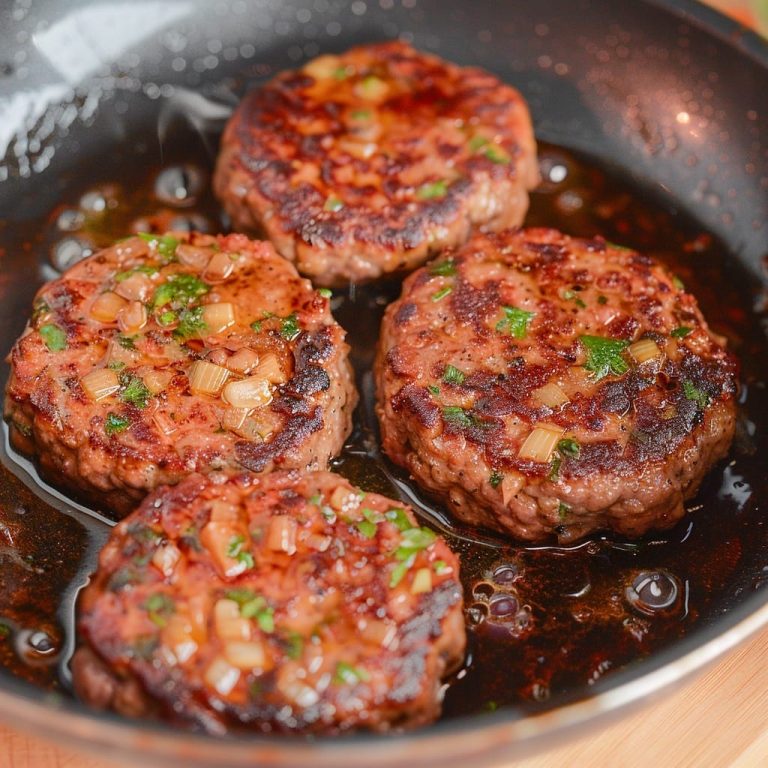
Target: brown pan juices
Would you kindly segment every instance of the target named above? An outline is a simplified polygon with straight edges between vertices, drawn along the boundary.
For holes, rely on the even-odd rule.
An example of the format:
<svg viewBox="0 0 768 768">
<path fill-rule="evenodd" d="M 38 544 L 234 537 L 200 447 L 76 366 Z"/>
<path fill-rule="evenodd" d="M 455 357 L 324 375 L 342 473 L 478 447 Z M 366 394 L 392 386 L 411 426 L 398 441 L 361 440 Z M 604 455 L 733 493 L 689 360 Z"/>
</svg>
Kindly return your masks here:
<svg viewBox="0 0 768 768">
<path fill-rule="evenodd" d="M 597 535 L 568 547 L 554 545 L 518 546 L 488 533 L 457 526 L 379 453 L 370 369 L 383 308 L 399 294 L 400 282 L 393 278 L 334 292 L 332 307 L 337 321 L 347 330 L 361 398 L 355 418 L 355 430 L 333 468 L 363 488 L 412 501 L 426 523 L 442 531 L 461 560 L 470 646 L 466 664 L 447 685 L 443 719 L 510 705 L 551 706 L 560 696 L 586 692 L 599 678 L 658 651 L 723 612 L 746 591 L 757 589 L 768 576 L 768 532 L 760 514 L 768 503 L 768 474 L 765 470 L 768 427 L 768 394 L 764 375 L 768 344 L 760 328 L 767 318 L 755 304 L 748 276 L 717 241 L 655 189 L 556 147 L 540 143 L 541 186 L 534 193 L 526 224 L 551 226 L 578 237 L 602 234 L 609 240 L 645 251 L 671 266 L 696 298 L 713 330 L 725 336 L 743 363 L 739 426 L 729 457 L 712 471 L 688 507 L 692 514 L 673 530 L 632 542 Z M 87 253 L 133 232 L 187 228 L 223 232 L 227 225 L 209 189 L 212 161 L 195 135 L 180 131 L 164 138 L 161 159 L 155 136 L 131 137 L 97 159 L 84 153 L 76 173 L 60 180 L 55 209 L 37 210 L 0 227 L 4 269 L 0 290 L 6 307 L 2 341 L 7 351 L 22 328 L 36 286 Z M 73 646 L 72 605 L 76 587 L 83 584 L 108 531 L 108 523 L 86 513 L 64 514 L 67 502 L 54 499 L 54 509 L 16 477 L 25 475 L 17 456 L 5 456 L 0 485 L 0 664 L 7 672 L 69 697 L 67 662 Z"/>
</svg>

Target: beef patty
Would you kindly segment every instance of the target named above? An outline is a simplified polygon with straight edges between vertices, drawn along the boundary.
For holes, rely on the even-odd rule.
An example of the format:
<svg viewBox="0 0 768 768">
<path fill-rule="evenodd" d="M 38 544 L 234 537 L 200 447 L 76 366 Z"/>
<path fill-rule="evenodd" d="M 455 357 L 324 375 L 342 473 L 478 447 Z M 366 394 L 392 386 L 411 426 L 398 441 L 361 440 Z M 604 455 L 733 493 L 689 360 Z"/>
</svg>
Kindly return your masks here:
<svg viewBox="0 0 768 768">
<path fill-rule="evenodd" d="M 213 188 L 237 227 L 265 232 L 281 254 L 295 262 L 299 271 L 326 285 L 357 281 L 416 266 L 445 247 L 462 244 L 475 226 L 493 230 L 520 224 L 528 207 L 528 192 L 538 181 L 535 144 L 527 106 L 517 91 L 481 69 L 458 67 L 399 42 L 361 46 L 339 56 L 323 55 L 296 71 L 286 72 L 247 94 L 225 130 Z"/>
<path fill-rule="evenodd" d="M 89 257 L 41 288 L 35 300 L 33 318 L 9 355 L 12 369 L 6 392 L 5 414 L 15 448 L 37 456 L 43 475 L 105 510 L 121 515 L 158 484 L 176 482 L 191 472 L 231 467 L 261 472 L 277 468 L 324 469 L 349 433 L 356 398 L 343 331 L 331 317 L 328 297 L 316 291 L 267 243 L 251 241 L 241 235 L 172 234 L 135 236 Z"/>
<path fill-rule="evenodd" d="M 463 659 L 465 639 L 458 561 L 445 543 L 430 530 L 418 527 L 411 510 L 380 495 L 361 492 L 336 474 L 290 472 L 267 475 L 192 475 L 174 487 L 161 487 L 115 529 L 101 554 L 98 571 L 79 601 L 79 632 L 84 643 L 72 662 L 75 689 L 86 702 L 133 716 L 152 713 L 217 734 L 234 725 L 264 731 L 338 732 L 356 728 L 384 731 L 426 724 L 440 714 L 441 678 Z"/>
<path fill-rule="evenodd" d="M 672 526 L 684 513 L 683 501 L 692 495 L 710 466 L 726 454 L 734 432 L 737 363 L 709 329 L 694 299 L 670 273 L 648 256 L 603 241 L 573 239 L 550 229 L 529 229 L 475 237 L 466 246 L 417 271 L 405 281 L 401 298 L 386 309 L 376 364 L 378 411 L 385 452 L 427 489 L 440 496 L 459 519 L 533 541 L 555 532 L 565 542 L 601 528 L 632 536 Z"/>
</svg>

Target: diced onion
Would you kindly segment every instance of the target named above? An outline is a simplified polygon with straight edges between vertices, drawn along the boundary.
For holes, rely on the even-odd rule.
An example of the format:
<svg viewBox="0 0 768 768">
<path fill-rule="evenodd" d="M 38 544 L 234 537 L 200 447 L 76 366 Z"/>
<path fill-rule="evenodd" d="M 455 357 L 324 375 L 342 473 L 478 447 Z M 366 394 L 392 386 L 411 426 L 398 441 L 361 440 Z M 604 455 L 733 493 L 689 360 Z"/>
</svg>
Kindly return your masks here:
<svg viewBox="0 0 768 768">
<path fill-rule="evenodd" d="M 397 625 L 394 623 L 377 619 L 364 619 L 358 625 L 358 629 L 361 637 L 368 643 L 384 648 L 389 648 L 395 639 L 397 632 Z"/>
<path fill-rule="evenodd" d="M 207 669 L 204 676 L 205 682 L 216 690 L 220 695 L 225 696 L 229 694 L 234 688 L 240 677 L 240 670 L 233 666 L 222 657 L 216 657 Z"/>
<path fill-rule="evenodd" d="M 334 490 L 329 500 L 330 505 L 335 511 L 348 513 L 356 509 L 360 504 L 360 497 L 357 492 L 349 490 L 342 486 L 337 486 Z"/>
<path fill-rule="evenodd" d="M 168 435 L 176 431 L 177 427 L 173 420 L 162 410 L 156 410 L 152 416 L 154 422 L 163 434 Z"/>
<path fill-rule="evenodd" d="M 204 526 L 200 534 L 200 540 L 202 544 L 208 551 L 221 576 L 228 578 L 232 578 L 242 573 L 249 567 L 244 560 L 231 557 L 227 554 L 233 538 L 239 533 L 231 522 L 217 522 L 213 521 Z"/>
<path fill-rule="evenodd" d="M 258 364 L 255 374 L 264 379 L 270 383 L 275 385 L 285 383 L 288 379 L 286 372 L 275 354 L 271 353 L 267 353 L 261 359 Z"/>
<path fill-rule="evenodd" d="M 204 280 L 211 283 L 223 282 L 229 277 L 234 268 L 234 263 L 227 252 L 220 251 L 215 253 L 210 259 L 202 275 Z"/>
<path fill-rule="evenodd" d="M 167 542 L 158 547 L 153 555 L 152 560 L 153 565 L 165 576 L 170 576 L 173 572 L 181 556 L 179 549 L 171 542 Z"/>
<path fill-rule="evenodd" d="M 319 552 L 325 552 L 329 547 L 332 541 L 330 536 L 313 533 L 306 538 L 306 543 L 309 548 Z"/>
<path fill-rule="evenodd" d="M 214 604 L 214 624 L 216 632 L 219 638 L 225 641 L 248 641 L 251 636 L 251 621 L 241 616 L 239 604 L 233 600 L 221 598 Z"/>
<path fill-rule="evenodd" d="M 211 502 L 210 506 L 209 521 L 217 523 L 237 523 L 239 516 L 238 508 L 236 505 L 219 499 Z"/>
<path fill-rule="evenodd" d="M 531 392 L 533 396 L 540 404 L 553 409 L 558 408 L 570 402 L 568 397 L 559 385 L 555 383 L 549 383 Z"/>
<path fill-rule="evenodd" d="M 210 249 L 191 245 L 186 243 L 182 243 L 177 246 L 175 253 L 180 263 L 197 270 L 201 270 L 206 266 L 211 255 Z"/>
<path fill-rule="evenodd" d="M 135 349 L 127 349 L 120 344 L 118 340 L 112 340 L 110 344 L 106 360 L 107 365 L 114 364 L 121 364 L 124 366 L 129 366 L 133 364 L 139 359 L 140 355 L 139 351 Z"/>
<path fill-rule="evenodd" d="M 235 432 L 241 429 L 251 410 L 247 408 L 227 408 L 222 415 L 222 426 L 226 429 Z"/>
<path fill-rule="evenodd" d="M 338 56 L 330 55 L 325 55 L 315 58 L 304 65 L 303 70 L 309 76 L 317 80 L 327 79 L 333 77 L 336 72 L 341 66 L 341 61 Z"/>
<path fill-rule="evenodd" d="M 272 399 L 272 394 L 269 382 L 259 376 L 252 376 L 241 380 L 229 382 L 223 389 L 222 398 L 229 404 L 236 408 L 258 408 L 268 404 Z"/>
<path fill-rule="evenodd" d="M 555 425 L 539 425 L 527 436 L 520 449 L 518 454 L 519 458 L 526 459 L 541 463 L 547 463 L 557 443 L 564 431 L 565 430 Z"/>
<path fill-rule="evenodd" d="M 631 356 L 637 363 L 641 364 L 649 360 L 659 357 L 662 353 L 660 348 L 654 340 L 646 338 L 633 343 L 629 346 L 628 351 Z"/>
<path fill-rule="evenodd" d="M 127 303 L 125 299 L 113 292 L 109 291 L 99 295 L 92 305 L 90 313 L 93 318 L 101 322 L 108 323 L 115 322 L 121 310 L 125 307 Z"/>
<path fill-rule="evenodd" d="M 233 303 L 225 302 L 205 305 L 202 310 L 202 318 L 206 325 L 208 334 L 215 334 L 220 333 L 228 328 L 235 323 L 235 315 Z"/>
<path fill-rule="evenodd" d="M 224 654 L 228 662 L 240 670 L 247 670 L 258 669 L 263 670 L 266 665 L 266 655 L 262 643 L 251 641 L 252 642 L 232 641 L 226 644 L 224 648 Z"/>
<path fill-rule="evenodd" d="M 296 537 L 298 526 L 295 519 L 286 515 L 281 515 L 272 518 L 270 522 L 266 542 L 269 549 L 276 552 L 283 552 L 289 555 L 293 555 L 296 551 Z"/>
<path fill-rule="evenodd" d="M 149 371 L 142 376 L 143 381 L 148 390 L 154 395 L 159 393 L 165 390 L 173 377 L 173 371 L 167 370 L 158 370 L 154 369 Z"/>
<path fill-rule="evenodd" d="M 168 619 L 161 636 L 162 644 L 168 647 L 173 653 L 177 661 L 182 664 L 189 660 L 198 649 L 198 645 L 192 636 L 193 629 L 190 620 L 181 614 L 173 614 Z"/>
<path fill-rule="evenodd" d="M 319 693 L 313 688 L 303 683 L 291 676 L 280 677 L 277 680 L 276 686 L 284 697 L 296 705 L 304 708 L 313 706 L 319 701 L 320 697 Z"/>
<path fill-rule="evenodd" d="M 224 385 L 229 375 L 229 371 L 225 368 L 202 360 L 196 360 L 189 369 L 188 376 L 191 390 L 196 393 L 209 394 L 217 394 Z"/>
<path fill-rule="evenodd" d="M 132 301 L 120 311 L 117 317 L 117 321 L 120 328 L 125 334 L 134 334 L 141 330 L 147 323 L 147 311 L 145 305 L 139 301 Z"/>
<path fill-rule="evenodd" d="M 430 568 L 421 568 L 416 571 L 413 580 L 410 592 L 413 594 L 419 594 L 429 592 L 432 590 L 432 576 Z"/>
<path fill-rule="evenodd" d="M 155 286 L 147 275 L 140 272 L 136 272 L 122 281 L 117 283 L 114 290 L 118 294 L 124 298 L 133 301 L 145 302 Z"/>
<path fill-rule="evenodd" d="M 227 350 L 222 347 L 218 347 L 213 349 L 207 354 L 206 359 L 210 362 L 220 366 L 229 367 L 228 364 L 229 355 Z"/>
<path fill-rule="evenodd" d="M 81 384 L 90 399 L 97 402 L 117 392 L 120 386 L 116 371 L 106 368 L 93 370 L 81 378 Z"/>
<path fill-rule="evenodd" d="M 245 375 L 250 374 L 259 362 L 259 356 L 254 350 L 247 348 L 241 348 L 227 359 L 226 365 L 229 369 L 240 374 Z M 268 377 L 260 373 L 261 377 L 271 381 Z"/>
</svg>

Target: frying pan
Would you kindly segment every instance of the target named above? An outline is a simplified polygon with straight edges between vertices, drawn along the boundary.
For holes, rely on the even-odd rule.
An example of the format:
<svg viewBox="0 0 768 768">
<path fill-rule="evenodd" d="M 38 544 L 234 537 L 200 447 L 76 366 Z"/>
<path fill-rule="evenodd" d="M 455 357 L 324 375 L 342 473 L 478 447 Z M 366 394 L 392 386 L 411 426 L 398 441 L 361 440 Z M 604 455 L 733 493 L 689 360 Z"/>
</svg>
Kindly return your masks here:
<svg viewBox="0 0 768 768">
<path fill-rule="evenodd" d="M 758 397 L 737 441 L 745 452 L 765 450 L 766 417 L 754 412 L 764 386 L 754 371 L 765 370 L 766 327 L 758 311 L 765 298 L 765 259 L 768 248 L 768 48 L 757 36 L 690 0 L 518 0 L 508 2 L 444 0 L 195 1 L 69 2 L 18 2 L 0 12 L 0 254 L 2 259 L 0 329 L 4 350 L 21 331 L 36 285 L 51 276 L 45 239 L 32 230 L 77 184 L 79 174 L 118 168 L 116 147 L 137 146 L 152 136 L 162 152 L 173 153 L 166 136 L 175 120 L 187 121 L 199 135 L 201 154 L 215 151 L 217 132 L 243 87 L 320 53 L 341 51 L 354 44 L 399 36 L 455 62 L 483 66 L 520 89 L 529 102 L 538 139 L 591 156 L 600 165 L 615 168 L 662 197 L 671 212 L 691 217 L 717 240 L 741 289 L 741 312 L 751 330 L 749 395 Z M 758 551 L 740 561 L 687 633 L 643 659 L 587 685 L 575 685 L 537 707 L 507 706 L 496 712 L 454 718 L 405 737 L 358 736 L 315 742 L 262 737 L 215 739 L 181 733 L 156 722 L 137 723 L 85 709 L 64 692 L 47 690 L 35 677 L 0 669 L 0 714 L 17 725 L 107 755 L 162 765 L 268 765 L 295 766 L 481 765 L 511 754 L 520 755 L 609 716 L 697 670 L 768 622 L 767 556 Z M 25 532 L 55 551 L 56 526 L 86 526 L 88 514 L 34 483 L 34 469 L 14 464 L 13 473 L 35 489 L 35 497 L 59 509 Z M 64 626 L 71 621 L 72 593 L 104 539 L 90 536 L 75 567 L 60 560 L 63 601 L 49 609 Z M 749 506 L 756 537 L 768 499 L 765 487 L 743 488 L 738 513 Z M 3 507 L 25 499 L 22 485 L 0 488 Z M 2 582 L 6 601 L 15 599 L 14 585 Z"/>
</svg>

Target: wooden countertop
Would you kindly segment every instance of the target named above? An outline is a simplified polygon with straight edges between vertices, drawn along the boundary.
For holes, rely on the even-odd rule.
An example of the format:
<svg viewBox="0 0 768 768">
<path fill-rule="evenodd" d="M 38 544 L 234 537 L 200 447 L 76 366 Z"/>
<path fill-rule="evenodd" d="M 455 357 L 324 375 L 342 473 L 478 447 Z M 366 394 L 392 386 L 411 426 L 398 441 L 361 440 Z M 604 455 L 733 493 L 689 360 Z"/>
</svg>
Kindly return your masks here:
<svg viewBox="0 0 768 768">
<path fill-rule="evenodd" d="M 763 630 L 702 674 L 615 723 L 599 730 L 594 730 L 559 747 L 520 761 L 504 764 L 518 768 L 561 768 L 575 766 L 631 768 L 645 766 L 664 768 L 749 768 L 768 765 L 768 630 Z M 114 768 L 113 764 L 60 749 L 41 740 L 6 728 L 0 728 L 0 767 L 5 768 Z"/>
</svg>

